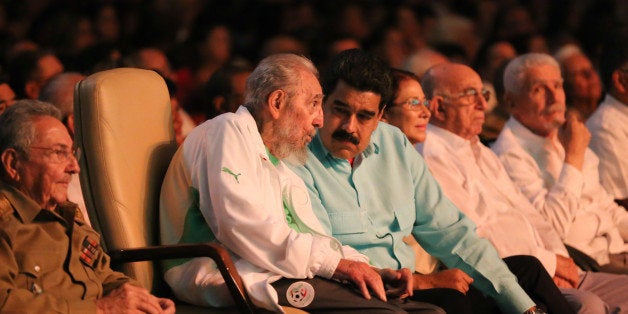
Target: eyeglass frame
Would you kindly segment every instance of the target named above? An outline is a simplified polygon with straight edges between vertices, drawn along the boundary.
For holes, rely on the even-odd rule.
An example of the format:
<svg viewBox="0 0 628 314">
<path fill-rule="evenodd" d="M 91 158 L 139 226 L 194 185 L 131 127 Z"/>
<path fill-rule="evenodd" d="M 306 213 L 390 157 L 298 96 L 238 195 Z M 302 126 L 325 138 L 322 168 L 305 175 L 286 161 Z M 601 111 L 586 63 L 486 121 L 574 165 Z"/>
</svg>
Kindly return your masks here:
<svg viewBox="0 0 628 314">
<path fill-rule="evenodd" d="M 458 99 L 464 97 L 469 97 L 473 96 L 475 100 L 476 99 L 478 98 L 476 97 L 481 95 L 484 100 L 488 102 L 491 98 L 491 92 L 488 88 L 484 87 L 479 91 L 479 93 L 477 89 L 473 88 L 466 89 L 465 91 L 457 94 L 456 95 L 438 94 L 440 96 L 451 99 Z"/>
<path fill-rule="evenodd" d="M 402 106 L 407 105 L 408 109 L 412 111 L 419 111 L 422 107 L 418 105 L 422 105 L 428 108 L 430 104 L 430 100 L 426 98 L 422 100 L 418 98 L 414 97 L 411 97 L 402 102 L 398 103 L 390 103 L 394 106 L 387 106 L 387 108 L 391 108 L 397 106 L 401 107 Z"/>
<path fill-rule="evenodd" d="M 29 149 L 36 149 L 45 150 L 50 152 L 57 157 L 55 162 L 60 163 L 69 162 L 72 156 L 77 162 L 80 160 L 82 153 L 80 147 L 73 147 L 68 150 L 63 148 L 47 147 L 30 146 Z M 60 147 L 68 147 L 63 145 Z"/>
</svg>

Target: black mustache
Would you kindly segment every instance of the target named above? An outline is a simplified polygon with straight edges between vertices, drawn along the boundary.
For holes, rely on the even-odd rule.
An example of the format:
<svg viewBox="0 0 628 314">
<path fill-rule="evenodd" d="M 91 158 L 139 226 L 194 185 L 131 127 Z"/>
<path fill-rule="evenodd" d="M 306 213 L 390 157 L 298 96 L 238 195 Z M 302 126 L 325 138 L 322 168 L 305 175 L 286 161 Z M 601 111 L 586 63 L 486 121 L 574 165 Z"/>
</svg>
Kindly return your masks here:
<svg viewBox="0 0 628 314">
<path fill-rule="evenodd" d="M 358 138 L 347 132 L 343 130 L 337 130 L 332 134 L 332 138 L 333 138 L 340 141 L 348 141 L 354 145 L 358 145 L 360 141 Z"/>
</svg>

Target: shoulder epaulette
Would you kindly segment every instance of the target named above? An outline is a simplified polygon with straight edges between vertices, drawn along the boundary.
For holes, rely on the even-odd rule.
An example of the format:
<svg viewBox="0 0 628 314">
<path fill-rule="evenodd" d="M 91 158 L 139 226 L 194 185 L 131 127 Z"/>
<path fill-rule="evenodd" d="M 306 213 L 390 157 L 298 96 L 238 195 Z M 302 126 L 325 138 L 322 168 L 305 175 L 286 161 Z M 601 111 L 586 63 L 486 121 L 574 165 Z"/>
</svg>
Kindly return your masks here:
<svg viewBox="0 0 628 314">
<path fill-rule="evenodd" d="M 14 212 L 14 210 L 11 204 L 7 198 L 3 193 L 0 193 L 0 219 L 3 220 Z"/>
</svg>

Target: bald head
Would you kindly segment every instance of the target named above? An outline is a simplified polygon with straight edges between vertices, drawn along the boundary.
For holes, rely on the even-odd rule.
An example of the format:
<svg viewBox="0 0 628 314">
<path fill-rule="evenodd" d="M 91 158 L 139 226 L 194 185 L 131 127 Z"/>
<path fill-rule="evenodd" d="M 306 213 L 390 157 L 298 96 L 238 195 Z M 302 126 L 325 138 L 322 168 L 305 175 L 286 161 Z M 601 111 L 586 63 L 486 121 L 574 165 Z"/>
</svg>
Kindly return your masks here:
<svg viewBox="0 0 628 314">
<path fill-rule="evenodd" d="M 431 99 L 435 94 L 451 92 L 452 89 L 456 89 L 462 83 L 461 80 L 469 80 L 474 79 L 481 80 L 478 74 L 471 68 L 463 64 L 448 62 L 432 66 L 424 75 L 421 81 L 421 85 L 427 97 Z"/>
<path fill-rule="evenodd" d="M 484 114 L 490 94 L 486 92 L 479 74 L 466 65 L 454 63 L 442 63 L 429 69 L 422 78 L 421 84 L 427 97 L 431 100 L 430 110 L 433 115 L 429 123 L 447 130 L 465 139 L 474 140 L 481 131 L 484 120 Z"/>
</svg>

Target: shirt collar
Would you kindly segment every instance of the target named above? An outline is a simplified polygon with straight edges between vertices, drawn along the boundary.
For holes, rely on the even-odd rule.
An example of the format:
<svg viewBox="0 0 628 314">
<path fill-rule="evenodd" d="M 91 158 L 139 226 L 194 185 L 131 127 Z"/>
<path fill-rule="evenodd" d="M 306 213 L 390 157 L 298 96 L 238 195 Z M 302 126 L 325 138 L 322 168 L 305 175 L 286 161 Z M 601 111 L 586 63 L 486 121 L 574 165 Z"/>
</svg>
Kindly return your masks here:
<svg viewBox="0 0 628 314">
<path fill-rule="evenodd" d="M 430 124 L 427 125 L 428 136 L 429 138 L 429 132 L 445 140 L 444 142 L 446 146 L 455 151 L 459 151 L 460 150 L 469 148 L 471 141 L 463 138 L 443 128 Z"/>
<path fill-rule="evenodd" d="M 628 104 L 624 104 L 610 94 L 606 94 L 605 98 L 602 103 L 603 105 L 607 105 L 614 108 L 616 110 L 623 113 L 624 115 L 628 116 Z"/>
<path fill-rule="evenodd" d="M 536 134 L 531 131 L 517 120 L 511 116 L 505 125 L 508 127 L 523 140 L 528 143 L 541 146 L 548 143 L 548 142 L 552 142 L 552 138 L 540 136 Z"/>
</svg>

